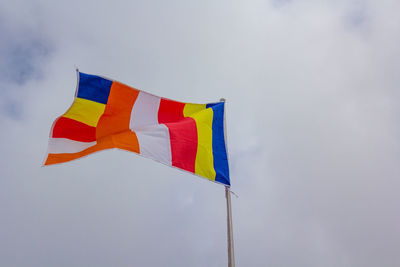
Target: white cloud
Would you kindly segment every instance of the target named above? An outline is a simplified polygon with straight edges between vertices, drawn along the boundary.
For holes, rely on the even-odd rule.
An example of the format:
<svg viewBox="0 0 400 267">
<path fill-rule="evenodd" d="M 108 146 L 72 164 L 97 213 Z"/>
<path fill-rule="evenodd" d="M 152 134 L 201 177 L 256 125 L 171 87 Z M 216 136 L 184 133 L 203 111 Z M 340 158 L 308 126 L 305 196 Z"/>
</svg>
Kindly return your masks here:
<svg viewBox="0 0 400 267">
<path fill-rule="evenodd" d="M 225 207 L 224 188 L 126 152 L 108 150 L 68 164 L 40 169 L 52 121 L 67 109 L 73 99 L 76 81 L 74 64 L 86 72 L 108 76 L 155 94 L 183 101 L 212 102 L 224 96 L 227 100 L 228 131 L 233 189 L 241 197 L 232 199 L 237 266 L 399 266 L 400 259 L 396 250 L 400 243 L 398 198 L 400 145 L 399 141 L 399 52 L 398 48 L 400 23 L 397 12 L 399 3 L 389 1 L 378 1 L 275 1 L 135 2 L 69 1 L 64 3 L 19 1 L 0 5 L 1 31 L 7 35 L 0 46 L 1 56 L 18 64 L 0 63 L 1 68 L 13 67 L 0 75 L 2 106 L 9 104 L 19 112 L 19 116 L 10 116 L 10 110 L 2 108 L 0 142 L 3 154 L 0 164 L 0 238 L 0 266 L 222 266 L 226 264 Z M 33 73 L 19 83 L 18 75 L 25 66 Z M 12 57 L 12 52 L 19 47 L 29 52 Z"/>
</svg>

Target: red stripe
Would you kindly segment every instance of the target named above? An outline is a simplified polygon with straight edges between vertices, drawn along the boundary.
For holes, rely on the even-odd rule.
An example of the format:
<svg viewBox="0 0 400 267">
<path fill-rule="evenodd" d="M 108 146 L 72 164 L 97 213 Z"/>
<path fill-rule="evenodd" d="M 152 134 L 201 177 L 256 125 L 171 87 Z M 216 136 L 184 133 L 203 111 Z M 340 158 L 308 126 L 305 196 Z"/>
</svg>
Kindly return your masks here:
<svg viewBox="0 0 400 267">
<path fill-rule="evenodd" d="M 183 111 L 185 103 L 175 101 L 161 98 L 158 115 L 158 123 L 163 123 L 168 127 L 169 131 L 171 148 L 172 166 L 174 166 L 188 171 L 194 173 L 195 171 L 195 162 L 197 151 L 197 129 L 195 120 L 191 118 L 184 118 Z"/>
<path fill-rule="evenodd" d="M 66 117 L 60 117 L 56 122 L 53 129 L 52 137 L 57 138 L 66 138 L 77 141 L 86 142 L 91 142 L 96 140 L 96 128 Z"/>
<path fill-rule="evenodd" d="M 196 123 L 194 119 L 188 117 L 181 120 L 182 121 L 171 123 L 165 123 L 169 130 L 171 146 L 172 166 L 173 166 L 195 173 L 195 162 L 197 151 L 197 132 Z"/>
<path fill-rule="evenodd" d="M 186 103 L 183 103 L 171 100 L 161 98 L 158 114 L 158 122 L 161 123 L 165 123 L 176 122 L 181 120 L 185 117 L 183 115 L 183 111 L 185 104 Z"/>
</svg>

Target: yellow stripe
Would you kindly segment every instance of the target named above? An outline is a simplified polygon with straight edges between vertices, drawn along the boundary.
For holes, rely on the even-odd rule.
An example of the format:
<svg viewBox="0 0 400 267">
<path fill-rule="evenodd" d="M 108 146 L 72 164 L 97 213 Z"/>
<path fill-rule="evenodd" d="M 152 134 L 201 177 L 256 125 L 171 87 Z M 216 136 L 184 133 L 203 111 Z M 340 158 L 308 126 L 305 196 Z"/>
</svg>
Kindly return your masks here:
<svg viewBox="0 0 400 267">
<path fill-rule="evenodd" d="M 99 120 L 105 109 L 105 104 L 100 103 L 88 100 L 81 98 L 76 98 L 73 104 L 67 112 L 62 116 L 71 119 L 81 122 L 90 126 L 96 127 Z"/>
<path fill-rule="evenodd" d="M 206 109 L 206 104 L 192 104 L 188 103 L 190 104 L 185 104 L 183 111 L 184 118 L 185 117 L 190 117 L 196 113 L 202 110 Z"/>
<path fill-rule="evenodd" d="M 184 115 L 191 114 L 187 117 L 192 117 L 196 122 L 198 137 L 198 145 L 196 158 L 195 163 L 195 173 L 199 175 L 207 178 L 214 181 L 216 174 L 214 168 L 213 156 L 212 139 L 212 133 L 213 111 L 211 108 L 206 109 L 205 105 L 191 104 L 186 104 L 184 108 Z"/>
</svg>

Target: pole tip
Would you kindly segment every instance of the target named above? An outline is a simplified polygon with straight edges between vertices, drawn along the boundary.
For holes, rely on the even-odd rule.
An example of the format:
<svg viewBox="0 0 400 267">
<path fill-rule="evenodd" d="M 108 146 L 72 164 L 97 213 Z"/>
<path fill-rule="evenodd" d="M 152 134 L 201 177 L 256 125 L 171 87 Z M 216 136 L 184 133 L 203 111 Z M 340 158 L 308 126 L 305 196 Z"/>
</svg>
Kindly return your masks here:
<svg viewBox="0 0 400 267">
<path fill-rule="evenodd" d="M 221 103 L 222 102 L 225 102 L 227 100 L 224 98 L 220 98 Z"/>
</svg>

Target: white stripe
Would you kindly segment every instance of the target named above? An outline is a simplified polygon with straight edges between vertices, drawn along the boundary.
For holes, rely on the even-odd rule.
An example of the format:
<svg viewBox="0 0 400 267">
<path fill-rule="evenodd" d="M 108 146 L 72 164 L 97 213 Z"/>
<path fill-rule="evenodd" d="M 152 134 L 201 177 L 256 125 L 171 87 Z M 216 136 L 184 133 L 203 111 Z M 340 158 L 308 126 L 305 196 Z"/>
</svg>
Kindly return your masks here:
<svg viewBox="0 0 400 267">
<path fill-rule="evenodd" d="M 130 125 L 130 129 L 135 132 L 139 142 L 140 154 L 145 157 L 150 158 L 170 166 L 172 165 L 171 154 L 171 149 L 169 131 L 165 124 L 158 124 L 158 112 L 161 98 L 142 91 L 140 91 L 133 107 L 131 114 Z"/>
<path fill-rule="evenodd" d="M 158 111 L 160 103 L 161 98 L 147 93 L 142 91 L 140 91 L 132 109 L 130 123 L 130 129 L 134 130 L 138 127 L 153 125 L 158 125 Z"/>
<path fill-rule="evenodd" d="M 50 138 L 49 140 L 48 153 L 56 154 L 63 153 L 76 153 L 84 150 L 92 146 L 96 145 L 97 142 L 79 142 L 64 138 Z"/>
<path fill-rule="evenodd" d="M 172 165 L 171 154 L 171 149 L 170 142 L 169 131 L 166 125 L 162 124 L 158 124 L 135 129 L 135 132 L 138 139 L 140 150 L 140 154 L 144 156 L 155 160 L 170 166 Z"/>
</svg>

